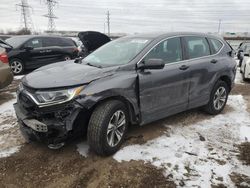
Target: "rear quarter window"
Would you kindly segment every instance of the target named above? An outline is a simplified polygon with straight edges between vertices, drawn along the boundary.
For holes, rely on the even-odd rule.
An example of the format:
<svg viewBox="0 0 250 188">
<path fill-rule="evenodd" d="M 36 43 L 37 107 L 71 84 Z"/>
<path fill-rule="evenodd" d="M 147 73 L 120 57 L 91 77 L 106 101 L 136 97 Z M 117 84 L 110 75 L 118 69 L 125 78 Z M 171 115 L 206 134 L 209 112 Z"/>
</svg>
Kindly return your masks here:
<svg viewBox="0 0 250 188">
<path fill-rule="evenodd" d="M 224 44 L 220 41 L 219 40 L 210 38 L 211 39 L 208 39 L 210 43 L 211 47 L 211 51 L 213 55 L 214 54 L 218 53 L 221 49 L 223 45 Z"/>
<path fill-rule="evenodd" d="M 76 46 L 76 45 L 72 39 L 66 38 L 63 38 L 59 39 L 60 43 L 59 41 L 60 45 L 61 46 Z"/>
<path fill-rule="evenodd" d="M 195 58 L 202 57 L 210 55 L 210 50 L 209 45 L 205 37 L 195 36 L 188 36 L 183 38 L 185 38 L 185 39 L 187 50 L 188 55 L 189 59 Z"/>
</svg>

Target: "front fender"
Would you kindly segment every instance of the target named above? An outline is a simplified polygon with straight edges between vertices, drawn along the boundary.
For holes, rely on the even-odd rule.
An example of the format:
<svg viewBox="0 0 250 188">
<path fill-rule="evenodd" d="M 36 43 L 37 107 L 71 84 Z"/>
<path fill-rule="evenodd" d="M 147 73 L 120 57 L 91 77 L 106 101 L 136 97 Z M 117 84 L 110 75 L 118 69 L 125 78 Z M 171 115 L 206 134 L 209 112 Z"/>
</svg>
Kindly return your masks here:
<svg viewBox="0 0 250 188">
<path fill-rule="evenodd" d="M 108 99 L 117 98 L 121 98 L 129 102 L 133 108 L 135 115 L 139 114 L 138 88 L 138 82 L 137 73 L 134 71 L 125 71 L 123 72 L 119 72 L 119 74 L 115 74 L 107 77 L 96 80 L 92 82 L 87 86 L 82 91 L 80 96 L 76 99 L 78 103 L 79 103 L 84 107 L 87 109 L 90 109 L 95 105 L 101 101 Z"/>
</svg>

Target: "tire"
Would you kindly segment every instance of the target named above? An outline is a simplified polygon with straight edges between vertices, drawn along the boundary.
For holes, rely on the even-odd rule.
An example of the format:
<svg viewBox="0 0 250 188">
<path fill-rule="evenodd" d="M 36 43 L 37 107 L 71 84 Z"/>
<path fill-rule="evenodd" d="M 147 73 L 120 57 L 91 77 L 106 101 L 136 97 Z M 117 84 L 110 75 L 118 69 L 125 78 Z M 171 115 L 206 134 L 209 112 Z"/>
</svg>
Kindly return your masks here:
<svg viewBox="0 0 250 188">
<path fill-rule="evenodd" d="M 207 114 L 215 115 L 219 114 L 224 108 L 227 102 L 229 91 L 229 87 L 226 82 L 225 82 L 221 80 L 217 81 L 213 88 L 211 93 L 210 95 L 210 99 L 207 105 L 203 108 L 205 112 L 209 113 Z M 223 89 L 224 91 L 222 96 L 221 94 L 221 98 L 217 100 L 215 99 L 218 98 L 218 93 L 216 92 L 222 93 Z M 216 103 L 215 100 L 217 101 Z M 225 102 L 222 102 L 223 101 Z"/>
<path fill-rule="evenodd" d="M 105 102 L 96 107 L 91 116 L 89 121 L 87 137 L 90 148 L 96 153 L 100 155 L 105 156 L 113 154 L 118 151 L 120 147 L 124 140 L 127 131 L 129 119 L 127 109 L 125 105 L 121 101 L 115 100 L 112 100 Z M 124 117 L 123 125 L 118 128 L 119 124 L 117 123 L 115 118 L 118 113 L 121 114 L 116 117 L 122 117 L 123 113 Z M 120 139 L 118 142 L 118 137 L 116 133 L 117 129 L 119 131 Z M 121 119 L 117 121 L 118 123 Z M 113 140 L 113 145 L 111 144 Z M 117 141 L 117 143 L 114 142 Z"/>
<path fill-rule="evenodd" d="M 23 74 L 24 70 L 25 70 L 24 63 L 19 59 L 11 59 L 9 64 L 10 64 L 11 69 L 14 75 L 18 75 Z"/>
<path fill-rule="evenodd" d="M 71 57 L 67 55 L 65 55 L 64 57 L 63 55 L 63 60 L 66 61 L 71 60 Z"/>
</svg>

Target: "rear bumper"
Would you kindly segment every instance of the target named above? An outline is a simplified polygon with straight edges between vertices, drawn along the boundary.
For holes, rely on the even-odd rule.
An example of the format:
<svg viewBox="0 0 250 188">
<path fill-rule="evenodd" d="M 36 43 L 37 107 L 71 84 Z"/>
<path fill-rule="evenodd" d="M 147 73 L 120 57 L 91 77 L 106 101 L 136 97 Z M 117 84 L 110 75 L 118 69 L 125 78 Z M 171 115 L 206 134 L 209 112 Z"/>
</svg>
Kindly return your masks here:
<svg viewBox="0 0 250 188">
<path fill-rule="evenodd" d="M 57 144 L 66 141 L 70 137 L 74 135 L 73 133 L 74 123 L 81 109 L 77 106 L 70 111 L 67 116 L 63 117 L 57 117 L 55 113 L 61 113 L 58 111 L 47 113 L 42 113 L 34 112 L 30 112 L 24 108 L 18 103 L 15 103 L 14 106 L 20 129 L 25 139 L 29 141 L 37 141 L 42 142 L 46 144 Z M 63 109 L 62 108 L 61 112 L 63 113 L 67 110 Z"/>
<path fill-rule="evenodd" d="M 13 75 L 11 70 L 9 66 L 7 65 L 3 65 L 5 66 L 0 67 L 0 89 L 1 89 L 9 85 L 13 80 Z"/>
</svg>

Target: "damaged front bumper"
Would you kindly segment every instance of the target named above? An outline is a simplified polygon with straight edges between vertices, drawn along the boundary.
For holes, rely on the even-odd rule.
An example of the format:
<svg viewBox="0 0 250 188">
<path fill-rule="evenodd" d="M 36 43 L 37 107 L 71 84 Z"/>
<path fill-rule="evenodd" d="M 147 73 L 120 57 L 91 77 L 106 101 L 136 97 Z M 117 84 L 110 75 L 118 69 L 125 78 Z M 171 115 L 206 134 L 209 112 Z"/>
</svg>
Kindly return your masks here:
<svg viewBox="0 0 250 188">
<path fill-rule="evenodd" d="M 14 104 L 14 107 L 20 128 L 23 135 L 28 141 L 39 141 L 48 144 L 48 145 L 53 144 L 58 144 L 66 141 L 70 137 L 74 136 L 77 129 L 76 121 L 79 117 L 79 112 L 83 112 L 84 108 L 81 105 L 74 101 L 72 101 L 69 103 L 61 105 L 56 105 L 52 107 L 46 108 L 39 108 L 34 105 L 29 105 L 28 107 L 24 105 L 18 99 L 18 102 Z"/>
</svg>

